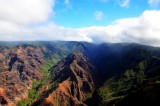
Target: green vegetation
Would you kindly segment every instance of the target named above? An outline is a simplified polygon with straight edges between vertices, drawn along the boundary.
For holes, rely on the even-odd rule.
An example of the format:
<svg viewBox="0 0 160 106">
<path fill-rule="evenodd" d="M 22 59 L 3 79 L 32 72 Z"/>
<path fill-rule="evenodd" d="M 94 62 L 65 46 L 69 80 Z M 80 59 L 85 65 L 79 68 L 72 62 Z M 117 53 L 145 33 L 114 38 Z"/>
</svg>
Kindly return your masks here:
<svg viewBox="0 0 160 106">
<path fill-rule="evenodd" d="M 50 75 L 49 69 L 55 64 L 57 63 L 59 59 L 55 59 L 55 60 L 52 58 L 53 59 L 47 62 L 42 66 L 41 71 L 43 75 L 43 78 L 41 80 L 37 80 L 33 79 L 32 82 L 32 90 L 31 88 L 28 92 L 28 97 L 27 99 L 23 99 L 17 103 L 17 106 L 28 106 L 33 100 L 37 98 L 41 95 L 42 95 L 42 94 L 39 94 L 38 89 L 39 91 L 39 87 L 40 89 L 42 85 L 49 81 L 50 81 L 51 76 Z M 57 85 L 56 83 L 55 85 L 51 85 L 51 86 L 47 91 L 43 92 L 43 94 L 44 96 L 45 92 L 47 96 L 48 92 L 50 92 L 54 90 Z"/>
<path fill-rule="evenodd" d="M 107 80 L 106 81 L 103 86 L 99 88 L 97 94 L 98 92 L 98 94 L 102 99 L 101 101 L 103 105 L 107 105 L 109 103 L 116 103 L 116 101 L 118 101 L 124 98 L 128 93 L 129 92 L 133 91 L 134 90 L 140 86 L 141 84 L 145 79 L 144 70 L 145 70 L 145 66 L 146 62 L 142 61 L 143 62 L 140 62 L 137 66 L 132 69 L 128 70 L 125 71 L 122 75 L 111 78 Z"/>
<path fill-rule="evenodd" d="M 86 101 L 87 104 L 91 106 L 109 106 L 118 105 L 121 101 L 125 100 L 126 104 L 128 99 L 134 101 L 134 97 L 135 98 L 133 94 L 131 94 L 132 92 L 139 93 L 136 95 L 140 95 L 139 99 L 143 98 L 145 101 L 146 99 L 147 98 L 154 97 L 152 99 L 156 97 L 157 97 L 158 94 L 154 94 L 151 92 L 154 87 L 155 86 L 159 86 L 160 82 L 158 79 L 160 78 L 160 77 L 150 77 L 151 74 L 157 73 L 157 70 L 159 70 L 159 59 L 151 57 L 150 59 L 144 60 L 140 62 L 135 66 L 130 69 L 125 71 L 121 74 L 111 78 L 107 79 L 101 87 L 95 91 L 91 98 Z M 141 94 L 141 92 L 143 92 L 145 92 L 145 96 L 146 98 L 144 98 L 143 97 L 143 93 Z M 146 88 L 145 89 L 146 85 L 150 86 L 154 86 L 152 87 Z M 141 91 L 140 93 L 139 89 L 140 89 Z M 131 95 L 131 97 L 130 98 L 130 93 Z M 160 88 L 155 88 L 158 89 Z M 147 96 L 150 95 L 152 96 Z M 97 103 L 94 102 L 96 101 Z M 128 96 L 129 94 L 129 98 Z M 153 73 L 150 73 L 151 72 Z M 149 76 L 148 75 L 149 73 Z"/>
<path fill-rule="evenodd" d="M 99 75 L 103 83 L 99 88 L 94 91 L 93 95 L 88 95 L 88 99 L 84 102 L 90 106 L 111 106 L 116 105 L 122 101 L 133 100 L 137 98 L 140 100 L 144 97 L 148 98 L 153 97 L 150 99 L 155 99 L 154 97 L 159 98 L 160 92 L 160 64 L 160 51 L 155 51 L 156 49 L 144 46 L 134 44 L 130 45 L 109 45 L 105 44 L 93 49 L 93 45 L 91 46 L 84 43 L 71 42 L 69 43 L 62 42 L 56 43 L 52 42 L 48 43 L 43 42 L 43 44 L 34 44 L 37 46 L 44 47 L 46 50 L 43 51 L 43 53 L 47 62 L 42 68 L 41 70 L 44 76 L 40 81 L 33 80 L 33 87 L 28 92 L 28 99 L 22 100 L 16 105 L 21 106 L 25 106 L 29 105 L 32 101 L 36 99 L 36 100 L 32 105 L 36 106 L 40 104 L 43 99 L 45 98 L 52 92 L 57 88 L 58 82 L 53 84 L 49 84 L 45 91 L 40 94 L 39 95 L 38 91 L 46 82 L 50 81 L 50 74 L 49 69 L 55 64 L 70 53 L 70 52 L 75 51 L 81 50 L 86 52 L 92 64 L 96 67 L 98 71 L 98 75 Z M 127 104 L 130 105 L 132 104 Z"/>
<path fill-rule="evenodd" d="M 39 96 L 38 90 L 43 81 L 43 79 L 39 81 L 33 80 L 32 87 L 33 88 L 28 91 L 28 98 L 27 99 L 23 99 L 17 103 L 17 106 L 28 106 L 30 102 Z"/>
<path fill-rule="evenodd" d="M 57 88 L 58 84 L 59 83 L 55 83 L 51 85 L 48 89 L 44 91 L 38 96 L 36 101 L 31 104 L 31 106 L 36 106 L 40 105 L 40 103 L 45 99 L 43 98 L 49 97 L 47 96 L 51 93 Z"/>
<path fill-rule="evenodd" d="M 63 58 L 69 54 L 71 52 L 75 50 L 81 49 L 81 43 L 71 42 L 69 43 L 71 44 L 66 44 L 66 42 L 47 42 L 44 41 L 40 42 L 20 42 L 17 44 L 23 44 L 24 47 L 28 46 L 26 45 L 31 45 L 35 47 L 45 48 L 46 50 L 43 51 L 44 57 L 45 58 L 47 62 L 42 66 L 41 71 L 43 75 L 43 78 L 40 80 L 38 80 L 32 79 L 32 90 L 31 88 L 28 92 L 28 99 L 23 99 L 17 103 L 17 106 L 25 106 L 30 105 L 30 104 L 33 100 L 37 99 L 39 100 L 35 103 L 34 104 L 38 103 L 38 101 L 40 101 L 46 97 L 57 87 L 57 83 L 50 85 L 46 91 L 45 91 L 40 94 L 39 93 L 38 91 L 45 83 L 50 81 L 51 80 L 51 76 L 49 70 L 50 68 L 56 64 Z M 75 45 L 79 45 L 79 48 L 75 47 Z M 16 43 L 15 46 L 17 45 Z"/>
</svg>

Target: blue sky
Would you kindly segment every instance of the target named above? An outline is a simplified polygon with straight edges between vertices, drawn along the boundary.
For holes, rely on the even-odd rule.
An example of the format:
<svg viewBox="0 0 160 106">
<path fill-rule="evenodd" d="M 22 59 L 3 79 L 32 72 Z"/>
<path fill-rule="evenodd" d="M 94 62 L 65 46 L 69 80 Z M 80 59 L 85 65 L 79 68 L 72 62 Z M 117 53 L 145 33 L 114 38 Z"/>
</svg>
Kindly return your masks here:
<svg viewBox="0 0 160 106">
<path fill-rule="evenodd" d="M 155 46 L 160 46 L 160 0 L 0 0 L 0 40 L 5 41 L 37 41 L 41 40 L 46 41 L 54 41 L 58 40 L 65 41 L 84 41 L 96 43 L 108 42 L 111 43 L 124 43 L 122 42 L 137 43 Z"/>
<path fill-rule="evenodd" d="M 55 10 L 55 14 L 53 18 L 52 19 L 55 23 L 60 25 L 62 26 L 76 28 L 94 26 L 108 25 L 109 24 L 115 20 L 123 18 L 129 18 L 136 17 L 140 16 L 143 12 L 143 11 L 153 9 L 159 9 L 159 6 L 151 6 L 148 2 L 147 0 L 128 0 L 128 4 L 127 2 L 126 5 L 122 6 L 122 5 L 126 0 L 68 0 L 69 2 L 67 5 L 64 0 L 59 0 L 57 1 L 56 1 L 54 9 Z M 101 15 L 102 18 L 99 20 L 97 20 L 95 14 L 97 12 L 95 11 L 100 12 L 104 15 Z"/>
</svg>

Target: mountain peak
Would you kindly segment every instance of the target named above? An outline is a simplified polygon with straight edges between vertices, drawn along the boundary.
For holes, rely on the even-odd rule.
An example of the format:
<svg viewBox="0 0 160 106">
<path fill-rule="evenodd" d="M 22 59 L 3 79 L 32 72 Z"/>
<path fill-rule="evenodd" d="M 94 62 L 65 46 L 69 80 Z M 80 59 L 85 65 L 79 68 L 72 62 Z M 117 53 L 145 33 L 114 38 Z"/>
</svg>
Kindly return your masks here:
<svg viewBox="0 0 160 106">
<path fill-rule="evenodd" d="M 87 59 L 82 52 L 73 52 L 67 57 L 61 61 L 55 66 L 50 69 L 51 72 L 53 76 L 53 80 L 52 83 L 59 82 L 57 89 L 49 95 L 49 97 L 56 98 L 59 100 L 57 101 L 61 101 L 61 106 L 64 105 L 64 106 L 69 105 L 68 103 L 71 103 L 72 105 L 76 105 L 81 104 L 81 101 L 84 101 L 87 97 L 87 95 L 92 93 L 94 89 L 95 85 L 95 83 L 93 79 L 95 77 L 93 74 L 95 70 L 95 68 L 89 63 Z M 54 99 L 53 101 L 48 101 L 51 102 L 52 104 L 56 104 L 55 103 Z M 48 100 L 47 98 L 43 101 L 45 102 Z M 84 105 L 83 102 L 82 104 Z"/>
</svg>

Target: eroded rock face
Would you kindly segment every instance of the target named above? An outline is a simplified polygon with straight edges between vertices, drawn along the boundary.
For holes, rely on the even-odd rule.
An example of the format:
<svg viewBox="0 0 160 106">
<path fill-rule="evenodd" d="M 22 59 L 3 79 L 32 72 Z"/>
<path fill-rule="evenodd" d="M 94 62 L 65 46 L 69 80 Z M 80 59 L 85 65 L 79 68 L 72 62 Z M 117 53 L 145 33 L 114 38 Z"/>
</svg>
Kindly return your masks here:
<svg viewBox="0 0 160 106">
<path fill-rule="evenodd" d="M 11 104 L 12 106 L 16 104 L 17 102 L 23 98 L 27 98 L 28 88 L 29 90 L 32 86 L 32 83 L 31 78 L 36 79 L 40 79 L 42 78 L 42 74 L 39 72 L 40 68 L 40 67 L 45 61 L 42 54 L 40 49 L 29 46 L 24 47 L 22 46 L 16 46 L 18 47 L 10 48 L 5 48 L 1 49 L 0 54 L 0 88 L 3 89 L 3 94 L 1 89 L 0 98 L 0 104 L 4 104 L 7 105 Z"/>
<path fill-rule="evenodd" d="M 0 104 L 6 106 L 4 105 L 9 105 L 10 106 L 14 104 L 9 104 L 11 103 L 7 101 L 9 101 L 4 92 L 4 89 L 0 88 Z"/>
<path fill-rule="evenodd" d="M 86 105 L 82 103 L 87 97 L 90 93 L 91 94 L 94 89 L 95 85 L 95 83 L 94 79 L 92 79 L 96 77 L 95 72 L 96 74 L 95 68 L 90 64 L 88 60 L 84 55 L 83 53 L 79 52 L 74 52 L 60 62 L 50 70 L 53 76 L 53 83 L 58 81 L 59 83 L 59 84 L 56 90 L 51 93 L 48 97 L 44 99 L 43 103 L 41 105 L 45 106 L 43 105 L 49 104 L 52 106 L 58 106 L 56 105 L 63 106 L 74 106 L 82 104 L 80 105 Z"/>
</svg>

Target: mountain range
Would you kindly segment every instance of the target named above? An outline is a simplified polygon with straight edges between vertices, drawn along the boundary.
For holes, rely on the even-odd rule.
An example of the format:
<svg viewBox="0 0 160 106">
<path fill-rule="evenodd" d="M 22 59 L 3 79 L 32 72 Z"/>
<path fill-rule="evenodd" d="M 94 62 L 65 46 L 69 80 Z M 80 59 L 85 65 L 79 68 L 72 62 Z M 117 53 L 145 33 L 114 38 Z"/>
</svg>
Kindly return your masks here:
<svg viewBox="0 0 160 106">
<path fill-rule="evenodd" d="M 0 41 L 0 105 L 5 106 L 124 106 L 147 105 L 147 106 L 160 105 L 159 99 L 160 95 L 160 48 L 132 43 L 107 43 L 97 44 L 85 42 L 67 41 L 40 41 L 4 42 Z"/>
</svg>

